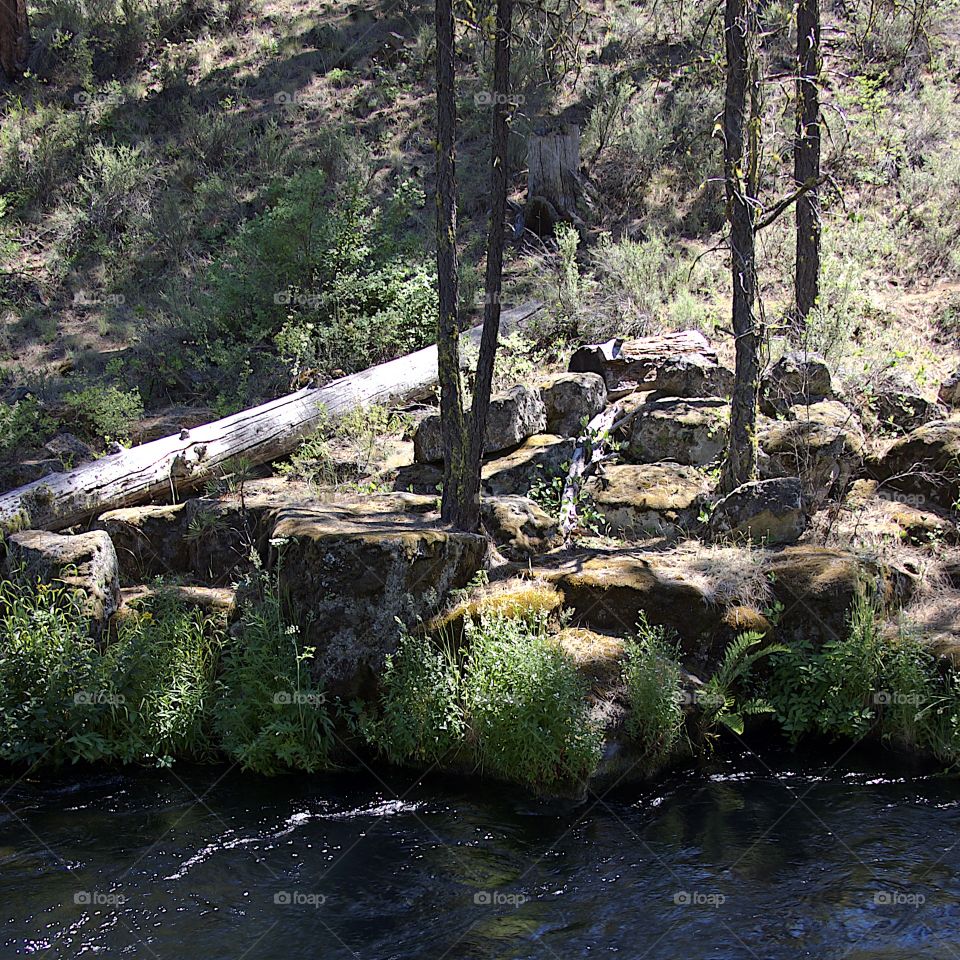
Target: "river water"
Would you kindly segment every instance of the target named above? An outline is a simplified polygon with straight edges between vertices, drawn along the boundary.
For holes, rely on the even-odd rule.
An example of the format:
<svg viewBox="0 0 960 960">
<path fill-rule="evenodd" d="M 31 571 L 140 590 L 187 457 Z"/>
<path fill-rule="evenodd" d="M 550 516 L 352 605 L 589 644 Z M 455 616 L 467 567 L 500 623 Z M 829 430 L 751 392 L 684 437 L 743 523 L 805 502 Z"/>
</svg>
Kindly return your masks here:
<svg viewBox="0 0 960 960">
<path fill-rule="evenodd" d="M 70 771 L 36 781 L 7 778 L 0 787 L 0 957 L 131 957 L 170 960 L 461 958 L 568 958 L 602 956 L 679 960 L 702 958 L 960 958 L 960 887 L 955 868 L 960 855 L 960 779 L 894 767 L 884 759 L 743 755 L 674 775 L 653 787 L 625 786 L 580 805 L 540 803 L 511 788 L 436 777 L 418 783 L 399 773 L 262 779 L 219 768 L 89 774 Z"/>
</svg>

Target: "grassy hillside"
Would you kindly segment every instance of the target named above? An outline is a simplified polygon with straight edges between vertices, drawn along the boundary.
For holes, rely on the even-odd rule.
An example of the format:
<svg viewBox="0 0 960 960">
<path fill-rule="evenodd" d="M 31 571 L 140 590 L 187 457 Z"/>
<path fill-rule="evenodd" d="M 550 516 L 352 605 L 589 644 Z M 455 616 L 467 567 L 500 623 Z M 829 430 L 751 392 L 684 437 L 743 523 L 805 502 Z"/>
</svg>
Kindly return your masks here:
<svg viewBox="0 0 960 960">
<path fill-rule="evenodd" d="M 136 423 L 168 408 L 197 408 L 194 418 L 229 412 L 303 382 L 318 382 L 431 341 L 433 330 L 433 10 L 429 4 L 193 0 L 51 1 L 31 7 L 34 47 L 26 80 L 0 89 L 0 252 L 2 256 L 0 458 L 40 444 L 64 424 L 98 444 L 137 435 Z M 593 200 L 584 237 L 526 238 L 508 249 L 506 298 L 545 297 L 551 306 L 537 328 L 504 358 L 521 368 L 531 354 L 556 358 L 571 341 L 696 325 L 726 343 L 729 307 L 720 184 L 721 148 L 714 129 L 722 98 L 722 46 L 715 4 L 553 1 L 521 16 L 514 62 L 513 201 L 523 204 L 525 138 L 549 116 L 581 124 L 584 167 Z M 960 14 L 953 3 L 852 0 L 825 8 L 825 166 L 834 176 L 825 200 L 823 306 L 804 338 L 840 366 L 854 389 L 893 370 L 912 375 L 928 394 L 957 359 L 960 335 Z M 465 307 L 477 301 L 486 216 L 489 43 L 465 24 L 461 37 L 459 163 Z M 793 83 L 791 5 L 777 1 L 764 6 L 764 202 L 770 204 L 790 189 Z M 792 214 L 787 214 L 761 235 L 761 280 L 772 355 L 781 349 L 792 273 Z"/>
</svg>

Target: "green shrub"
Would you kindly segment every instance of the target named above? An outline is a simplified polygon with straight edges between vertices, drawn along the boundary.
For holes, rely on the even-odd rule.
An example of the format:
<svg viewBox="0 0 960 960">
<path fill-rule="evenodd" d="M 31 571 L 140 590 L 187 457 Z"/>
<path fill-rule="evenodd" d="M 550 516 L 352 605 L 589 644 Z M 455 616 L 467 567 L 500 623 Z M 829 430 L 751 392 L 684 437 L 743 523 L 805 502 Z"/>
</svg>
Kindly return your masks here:
<svg viewBox="0 0 960 960">
<path fill-rule="evenodd" d="M 180 606 L 170 601 L 156 601 L 154 608 L 122 622 L 118 638 L 103 651 L 91 637 L 80 594 L 54 586 L 5 581 L 0 584 L 0 758 L 10 762 L 35 764 L 101 760 L 169 764 L 176 758 L 206 759 L 213 753 L 209 733 L 209 716 L 219 644 L 219 628 L 195 609 Z"/>
<path fill-rule="evenodd" d="M 211 720 L 216 692 L 215 682 L 222 639 L 222 626 L 197 608 L 186 606 L 161 593 L 147 603 L 145 611 L 123 618 L 119 625 L 117 641 L 108 648 L 105 655 L 110 661 L 114 687 L 123 692 L 125 709 L 123 725 L 130 733 L 124 739 L 125 751 L 120 758 L 126 761 L 143 761 L 152 758 L 165 766 L 175 759 L 208 760 L 214 758 L 216 750 L 212 737 Z"/>
<path fill-rule="evenodd" d="M 64 402 L 78 420 L 81 431 L 101 439 L 121 440 L 128 438 L 130 427 L 143 417 L 145 412 L 138 388 L 126 391 L 114 386 L 91 386 L 64 396 Z"/>
<path fill-rule="evenodd" d="M 32 445 L 38 442 L 42 443 L 52 431 L 53 425 L 49 418 L 43 415 L 39 401 L 33 397 L 27 397 L 12 404 L 7 404 L 0 401 L 0 457 L 5 457 L 15 452 L 26 442 Z"/>
<path fill-rule="evenodd" d="M 816 648 L 807 640 L 792 642 L 788 651 L 776 653 L 771 659 L 772 674 L 768 682 L 768 697 L 783 730 L 794 740 L 808 733 L 860 738 L 870 730 L 876 718 L 875 692 L 881 688 L 881 643 L 877 628 L 875 611 L 870 601 L 859 597 L 851 611 L 848 634 Z"/>
<path fill-rule="evenodd" d="M 377 460 L 385 451 L 387 442 L 402 435 L 407 425 L 407 418 L 384 407 L 375 405 L 353 410 L 340 417 L 328 419 L 313 434 L 306 438 L 291 456 L 289 463 L 280 466 L 279 471 L 307 482 L 328 485 L 344 483 L 356 483 L 367 477 Z"/>
<path fill-rule="evenodd" d="M 625 656 L 622 672 L 630 709 L 627 721 L 627 733 L 641 750 L 645 767 L 651 772 L 668 760 L 675 750 L 680 739 L 683 725 L 681 674 L 675 646 L 668 640 L 664 626 L 650 626 L 642 613 L 636 634 L 625 642 Z"/>
<path fill-rule="evenodd" d="M 232 245 L 228 256 L 214 267 L 211 277 L 215 298 L 212 309 L 221 329 L 246 341 L 274 340 L 297 374 L 303 370 L 351 372 L 427 344 L 435 331 L 436 287 L 433 267 L 397 240 L 409 209 L 423 198 L 407 188 L 399 188 L 384 210 L 372 206 L 366 190 L 356 181 L 334 186 L 321 171 L 311 170 L 295 176 L 275 187 L 272 202 L 265 213 L 246 224 Z"/>
<path fill-rule="evenodd" d="M 285 620 L 275 584 L 269 583 L 259 602 L 245 605 L 236 629 L 224 643 L 219 699 L 215 711 L 215 725 L 223 750 L 244 769 L 267 775 L 296 769 L 310 772 L 330 768 L 334 741 L 332 724 L 324 691 L 313 683 L 309 672 L 314 649 L 300 644 L 298 628 Z"/>
<path fill-rule="evenodd" d="M 367 741 L 395 764 L 414 762 L 432 764 L 447 760 L 465 747 L 466 725 L 462 701 L 460 673 L 453 655 L 436 647 L 427 637 L 402 631 L 397 652 L 388 657 L 380 683 L 380 710 L 376 718 L 360 714 L 360 729 Z"/>
<path fill-rule="evenodd" d="M 485 615 L 478 624 L 466 623 L 468 651 L 463 678 L 463 701 L 480 766 L 497 776 L 539 789 L 583 782 L 594 770 L 600 758 L 602 732 L 590 718 L 586 699 L 586 685 L 567 656 L 548 637 L 544 618 L 516 619 Z"/>
</svg>

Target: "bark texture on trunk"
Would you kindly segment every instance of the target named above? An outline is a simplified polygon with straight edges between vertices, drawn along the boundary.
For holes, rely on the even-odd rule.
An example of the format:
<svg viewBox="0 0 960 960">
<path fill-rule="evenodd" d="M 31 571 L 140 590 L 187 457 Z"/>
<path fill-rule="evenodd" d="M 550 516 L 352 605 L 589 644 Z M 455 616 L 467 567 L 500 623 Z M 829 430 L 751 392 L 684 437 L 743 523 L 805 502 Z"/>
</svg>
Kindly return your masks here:
<svg viewBox="0 0 960 960">
<path fill-rule="evenodd" d="M 759 385 L 759 356 L 760 334 L 755 313 L 757 293 L 753 215 L 756 190 L 759 128 L 757 111 L 759 77 L 751 53 L 753 26 L 752 0 L 725 0 L 725 40 L 727 67 L 725 103 L 723 117 L 725 184 L 730 236 L 733 297 L 732 316 L 736 361 L 728 448 L 721 479 L 725 493 L 757 477 L 756 427 Z M 750 130 L 746 129 L 748 87 L 751 101 Z"/>
<path fill-rule="evenodd" d="M 26 65 L 29 48 L 29 29 L 26 0 L 0 0 L 0 68 L 9 79 L 16 79 L 21 76 Z"/>
<path fill-rule="evenodd" d="M 486 258 L 484 321 L 476 373 L 471 414 L 469 454 L 464 491 L 463 519 L 465 531 L 472 532 L 479 528 L 480 505 L 479 493 L 481 464 L 500 324 L 502 267 L 503 261 L 508 173 L 510 42 L 514 0 L 497 0 L 491 140 L 491 207 Z"/>
<path fill-rule="evenodd" d="M 426 395 L 435 388 L 438 378 L 438 349 L 432 346 L 315 389 L 302 390 L 215 422 L 147 443 L 84 465 L 65 473 L 51 475 L 0 496 L 0 532 L 24 527 L 57 530 L 80 523 L 111 509 L 133 505 L 151 499 L 173 500 L 229 470 L 238 457 L 252 467 L 292 453 L 301 439 L 324 423 L 354 409 L 375 405 L 392 405 Z M 535 303 L 503 312 L 501 323 L 509 331 L 541 308 Z M 478 344 L 482 328 L 478 326 L 466 332 L 463 338 Z"/>
<path fill-rule="evenodd" d="M 819 86 L 821 68 L 820 47 L 820 19 L 819 0 L 797 0 L 797 48 L 796 131 L 794 149 L 794 178 L 798 189 L 808 182 L 814 182 L 820 177 L 820 156 L 821 152 Z M 797 199 L 796 211 L 796 248 L 795 303 L 798 330 L 802 331 L 809 315 L 819 301 L 821 228 L 819 188 L 815 187 Z"/>
<path fill-rule="evenodd" d="M 437 254 L 439 297 L 438 335 L 437 340 L 441 422 L 444 451 L 444 469 L 441 508 L 442 519 L 456 528 L 464 529 L 469 519 L 464 512 L 469 449 L 469 435 L 465 412 L 460 360 L 458 313 L 458 279 L 455 154 L 455 129 L 456 125 L 454 44 L 455 38 L 452 0 L 436 0 L 435 15 L 437 52 L 436 63 L 437 93 Z"/>
<path fill-rule="evenodd" d="M 580 161 L 580 131 L 578 126 L 569 123 L 562 131 L 530 135 L 527 149 L 528 180 L 527 195 L 527 223 L 534 231 L 543 234 L 550 232 L 557 221 L 580 222 L 576 203 L 580 193 L 579 177 Z"/>
</svg>

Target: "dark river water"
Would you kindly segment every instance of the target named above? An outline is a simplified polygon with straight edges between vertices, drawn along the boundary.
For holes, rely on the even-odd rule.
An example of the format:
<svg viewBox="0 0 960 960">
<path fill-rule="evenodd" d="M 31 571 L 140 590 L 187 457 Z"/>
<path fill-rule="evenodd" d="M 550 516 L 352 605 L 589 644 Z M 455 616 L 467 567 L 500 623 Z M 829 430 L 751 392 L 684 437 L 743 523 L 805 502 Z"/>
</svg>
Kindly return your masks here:
<svg viewBox="0 0 960 960">
<path fill-rule="evenodd" d="M 629 958 L 960 958 L 960 888 L 955 867 L 960 855 L 960 780 L 895 767 L 879 758 L 802 760 L 786 755 L 719 760 L 707 769 L 683 772 L 653 788 L 628 786 L 580 805 L 542 804 L 508 788 L 437 778 L 417 784 L 400 774 L 264 780 L 218 769 L 82 774 L 18 782 L 8 777 L 0 788 L 0 956 L 157 958 L 161 960 L 399 958 L 566 958 L 613 955 Z"/>
</svg>

